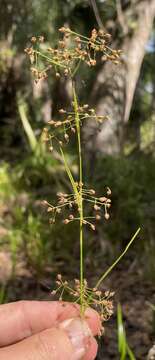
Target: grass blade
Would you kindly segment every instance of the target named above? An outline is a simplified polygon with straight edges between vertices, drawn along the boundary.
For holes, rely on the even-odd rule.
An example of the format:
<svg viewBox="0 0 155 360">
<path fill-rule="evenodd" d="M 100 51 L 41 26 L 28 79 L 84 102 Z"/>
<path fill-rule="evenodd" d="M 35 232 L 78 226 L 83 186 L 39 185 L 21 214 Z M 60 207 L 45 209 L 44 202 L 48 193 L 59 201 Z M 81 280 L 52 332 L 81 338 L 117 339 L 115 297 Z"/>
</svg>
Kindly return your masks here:
<svg viewBox="0 0 155 360">
<path fill-rule="evenodd" d="M 66 171 L 72 186 L 74 192 L 77 197 L 77 199 L 79 195 L 76 184 L 74 180 L 73 176 L 69 167 L 67 163 L 67 161 L 64 153 L 61 147 L 60 149 L 61 153 L 65 167 L 65 169 Z"/>
<path fill-rule="evenodd" d="M 133 353 L 128 344 L 127 345 L 127 352 L 130 360 L 136 360 L 136 359 Z"/>
<path fill-rule="evenodd" d="M 31 149 L 33 152 L 36 151 L 36 150 L 38 143 L 32 128 L 26 114 L 26 107 L 23 101 L 19 101 L 18 104 L 18 109 L 21 121 L 26 134 L 29 141 L 29 142 Z"/>
<path fill-rule="evenodd" d="M 125 249 L 121 254 L 114 262 L 101 277 L 97 283 L 95 287 L 99 287 L 99 286 L 101 283 L 113 269 L 118 263 L 126 253 L 133 242 L 139 233 L 140 232 L 140 228 L 138 228 L 136 232 L 131 239 L 127 245 Z"/>
<path fill-rule="evenodd" d="M 123 324 L 123 320 L 122 311 L 120 303 L 118 303 L 117 308 L 117 319 L 118 337 L 118 350 L 120 354 L 120 360 L 125 360 L 127 355 L 130 360 L 136 360 L 135 356 L 134 355 L 127 342 L 125 329 Z"/>
<path fill-rule="evenodd" d="M 118 304 L 117 309 L 117 317 L 118 333 L 118 348 L 121 358 L 121 360 L 124 360 L 126 357 L 127 352 L 126 343 L 126 337 L 125 330 L 123 325 L 122 314 L 121 306 L 122 305 Z"/>
</svg>

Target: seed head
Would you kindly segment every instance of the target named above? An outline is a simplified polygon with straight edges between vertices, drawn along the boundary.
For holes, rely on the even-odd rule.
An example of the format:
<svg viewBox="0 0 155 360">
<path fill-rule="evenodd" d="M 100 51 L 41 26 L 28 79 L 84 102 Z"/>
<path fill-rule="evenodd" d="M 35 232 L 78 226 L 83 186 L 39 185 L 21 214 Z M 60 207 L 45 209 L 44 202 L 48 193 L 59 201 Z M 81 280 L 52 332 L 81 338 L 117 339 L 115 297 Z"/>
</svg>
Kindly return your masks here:
<svg viewBox="0 0 155 360">
<path fill-rule="evenodd" d="M 49 120 L 48 123 L 50 125 L 54 125 L 55 123 L 55 121 L 53 120 Z"/>
<path fill-rule="evenodd" d="M 99 35 L 99 36 L 103 37 L 104 36 L 104 32 L 101 28 L 98 33 Z"/>
<path fill-rule="evenodd" d="M 107 204 L 111 203 L 111 199 L 106 199 L 106 203 L 109 203 Z"/>
<path fill-rule="evenodd" d="M 69 137 L 67 133 L 65 133 L 64 136 L 65 140 L 68 141 L 69 141 Z"/>
<path fill-rule="evenodd" d="M 94 210 L 98 211 L 99 209 L 100 211 L 100 207 L 99 206 L 95 204 L 94 206 Z"/>
<path fill-rule="evenodd" d="M 69 74 L 69 70 L 66 68 L 64 71 L 64 75 L 67 76 Z"/>
<path fill-rule="evenodd" d="M 42 43 L 44 42 L 44 36 L 39 36 L 39 42 Z"/>
<path fill-rule="evenodd" d="M 94 229 L 96 229 L 94 224 L 90 224 L 91 229 L 94 231 L 96 230 Z"/>
<path fill-rule="evenodd" d="M 48 205 L 48 202 L 45 200 L 43 200 L 42 203 L 42 205 Z"/>
<path fill-rule="evenodd" d="M 100 196 L 99 201 L 104 203 L 105 201 L 106 203 L 107 199 L 106 197 L 101 197 Z"/>
<path fill-rule="evenodd" d="M 54 224 L 55 222 L 55 218 L 50 218 L 49 221 L 50 224 Z"/>
<path fill-rule="evenodd" d="M 67 111 L 63 109 L 59 109 L 59 113 L 61 114 L 65 114 L 66 112 Z"/>
<path fill-rule="evenodd" d="M 64 194 L 62 192 L 58 192 L 57 195 L 59 197 L 64 197 Z"/>
<path fill-rule="evenodd" d="M 78 279 L 74 279 L 74 281 L 76 285 L 80 285 L 80 281 Z"/>
<path fill-rule="evenodd" d="M 110 217 L 109 213 L 106 212 L 104 216 L 107 221 Z"/>
<path fill-rule="evenodd" d="M 112 193 L 110 188 L 108 186 L 107 189 L 107 195 L 110 196 L 111 194 Z"/>
<path fill-rule="evenodd" d="M 65 41 L 59 41 L 59 45 L 61 48 L 65 48 L 65 44 L 66 46 Z"/>
<path fill-rule="evenodd" d="M 56 78 L 60 78 L 60 73 L 58 72 L 56 72 Z"/>
<path fill-rule="evenodd" d="M 51 291 L 51 295 L 56 295 L 56 290 L 52 290 L 54 291 Z"/>
<path fill-rule="evenodd" d="M 52 207 L 48 207 L 47 210 L 47 212 L 53 212 L 53 208 Z"/>
<path fill-rule="evenodd" d="M 59 32 L 60 32 L 64 33 L 66 30 L 66 28 L 65 27 L 61 27 L 60 29 L 59 27 Z"/>
<path fill-rule="evenodd" d="M 57 278 L 60 282 L 62 279 L 62 275 L 61 274 L 57 274 Z"/>
<path fill-rule="evenodd" d="M 34 36 L 32 36 L 31 41 L 33 43 L 35 43 L 37 40 L 38 39 Z"/>
<path fill-rule="evenodd" d="M 90 194 L 94 195 L 95 194 L 95 190 L 93 189 L 91 189 L 89 190 Z"/>
<path fill-rule="evenodd" d="M 58 127 L 62 125 L 62 122 L 60 121 L 56 121 L 54 125 L 56 127 Z"/>
<path fill-rule="evenodd" d="M 69 219 L 68 220 L 67 218 L 63 220 L 64 225 L 65 224 L 68 224 L 70 222 Z"/>
<path fill-rule="evenodd" d="M 96 60 L 92 59 L 90 59 L 90 65 L 95 66 L 96 64 Z"/>
<path fill-rule="evenodd" d="M 70 29 L 65 27 L 61 27 L 60 29 L 59 27 L 59 32 L 66 33 L 70 33 L 72 31 Z"/>
<path fill-rule="evenodd" d="M 107 33 L 104 35 L 107 39 L 110 39 L 111 38 L 111 34 Z"/>
</svg>

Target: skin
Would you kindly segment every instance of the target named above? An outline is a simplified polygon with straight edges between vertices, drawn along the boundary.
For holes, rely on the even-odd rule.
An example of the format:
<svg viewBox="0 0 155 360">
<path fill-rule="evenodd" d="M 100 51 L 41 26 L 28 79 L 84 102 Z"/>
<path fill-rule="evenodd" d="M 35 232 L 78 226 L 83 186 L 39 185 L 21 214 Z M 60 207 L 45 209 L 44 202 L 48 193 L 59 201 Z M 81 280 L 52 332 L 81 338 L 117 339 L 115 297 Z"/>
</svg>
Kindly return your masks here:
<svg viewBox="0 0 155 360">
<path fill-rule="evenodd" d="M 57 302 L 37 301 L 21 301 L 17 302 L 6 304 L 0 306 L 0 360 L 65 360 L 74 359 L 74 355 L 73 348 L 68 335 L 65 330 L 59 328 L 59 324 L 68 319 L 80 319 L 80 313 L 79 306 L 71 303 L 56 301 Z M 101 325 L 97 312 L 89 308 L 85 312 L 84 317 L 93 335 L 85 339 L 85 343 L 88 348 L 85 355 L 82 358 L 82 360 L 91 360 L 95 359 L 97 351 L 97 343 L 94 337 L 95 335 L 99 334 Z"/>
</svg>

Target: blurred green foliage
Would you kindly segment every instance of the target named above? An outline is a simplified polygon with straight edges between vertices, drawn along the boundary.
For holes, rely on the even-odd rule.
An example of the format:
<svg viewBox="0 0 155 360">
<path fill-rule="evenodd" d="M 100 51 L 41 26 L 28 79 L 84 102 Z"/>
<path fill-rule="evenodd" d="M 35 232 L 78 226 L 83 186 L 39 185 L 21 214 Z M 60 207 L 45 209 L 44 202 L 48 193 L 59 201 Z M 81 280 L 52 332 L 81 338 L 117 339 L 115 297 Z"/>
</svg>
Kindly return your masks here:
<svg viewBox="0 0 155 360">
<path fill-rule="evenodd" d="M 138 250 L 137 255 L 137 259 L 141 264 L 145 264 L 145 270 L 154 280 L 155 266 L 154 262 L 155 250 L 155 245 L 154 241 L 155 235 L 155 227 L 154 229 L 155 215 L 154 209 L 155 203 L 155 195 L 154 191 L 155 177 L 155 158 L 140 153 L 138 156 L 122 157 L 118 158 L 108 157 L 99 160 L 96 164 L 93 185 L 97 189 L 100 194 L 103 190 L 105 186 L 109 186 L 112 190 L 112 199 L 111 218 L 109 222 L 103 226 L 110 243 L 115 244 L 116 249 L 119 249 L 125 246 L 129 240 L 131 234 L 135 232 L 137 225 L 141 227 L 140 241 L 136 241 L 134 245 Z"/>
<path fill-rule="evenodd" d="M 64 181 L 64 167 L 59 165 L 57 160 L 52 160 L 52 157 L 47 154 L 47 159 L 44 158 L 44 162 L 38 160 L 33 153 L 21 164 L 15 165 L 12 169 L 7 163 L 2 163 L 0 167 L 0 197 L 1 221 L 0 226 L 6 230 L 4 236 L 0 237 L 1 248 L 4 244 L 11 254 L 12 264 L 12 276 L 13 276 L 16 265 L 20 258 L 26 265 L 39 276 L 47 270 L 50 265 L 56 272 L 57 266 L 57 261 L 63 264 L 68 260 L 74 263 L 74 259 L 72 255 L 72 242 L 74 241 L 76 232 L 76 226 L 69 228 L 61 224 L 61 218 L 60 223 L 53 226 L 49 224 L 49 215 L 48 217 L 41 202 L 46 198 L 53 203 L 56 199 L 56 192 L 67 188 L 67 182 Z"/>
</svg>

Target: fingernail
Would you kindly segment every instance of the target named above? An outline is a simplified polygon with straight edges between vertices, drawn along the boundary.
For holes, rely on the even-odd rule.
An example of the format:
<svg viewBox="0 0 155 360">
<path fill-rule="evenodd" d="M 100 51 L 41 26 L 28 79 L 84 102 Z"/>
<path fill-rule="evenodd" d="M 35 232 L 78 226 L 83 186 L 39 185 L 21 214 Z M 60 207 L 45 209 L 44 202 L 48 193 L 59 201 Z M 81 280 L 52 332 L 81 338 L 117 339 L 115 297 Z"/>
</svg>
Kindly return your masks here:
<svg viewBox="0 0 155 360">
<path fill-rule="evenodd" d="M 71 360 L 80 360 L 85 354 L 87 350 L 86 339 L 93 336 L 92 335 L 90 328 L 88 326 L 86 321 L 79 318 L 70 318 L 72 319 L 68 319 L 59 324 L 59 327 L 64 330 L 66 331 L 73 346 L 74 350 L 73 359 Z"/>
</svg>

